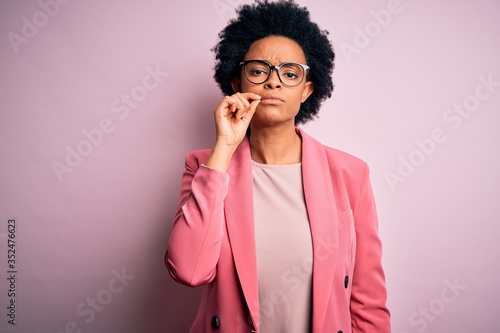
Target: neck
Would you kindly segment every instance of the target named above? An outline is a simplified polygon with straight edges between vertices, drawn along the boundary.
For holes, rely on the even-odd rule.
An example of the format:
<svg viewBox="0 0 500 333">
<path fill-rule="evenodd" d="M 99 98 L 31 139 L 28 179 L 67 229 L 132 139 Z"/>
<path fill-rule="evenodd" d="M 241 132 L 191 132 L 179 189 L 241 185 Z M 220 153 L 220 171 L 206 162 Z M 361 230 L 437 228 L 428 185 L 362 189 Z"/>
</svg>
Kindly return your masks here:
<svg viewBox="0 0 500 333">
<path fill-rule="evenodd" d="M 259 163 L 266 164 L 293 164 L 301 162 L 301 150 L 302 146 L 300 137 L 296 132 L 294 127 L 287 126 L 286 128 L 269 128 L 251 129 L 251 135 L 249 140 L 250 144 L 252 160 Z"/>
</svg>

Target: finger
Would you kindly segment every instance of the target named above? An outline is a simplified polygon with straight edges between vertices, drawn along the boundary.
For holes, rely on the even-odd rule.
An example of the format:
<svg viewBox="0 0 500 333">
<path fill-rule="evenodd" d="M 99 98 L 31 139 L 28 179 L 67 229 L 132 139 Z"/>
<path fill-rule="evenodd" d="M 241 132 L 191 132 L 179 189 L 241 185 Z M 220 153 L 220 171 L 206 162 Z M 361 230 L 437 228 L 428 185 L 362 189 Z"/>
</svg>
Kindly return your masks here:
<svg viewBox="0 0 500 333">
<path fill-rule="evenodd" d="M 243 109 L 247 108 L 250 104 L 250 100 L 248 98 L 245 94 L 237 93 L 236 94 L 232 96 L 241 103 Z"/>
<path fill-rule="evenodd" d="M 261 100 L 261 96 L 257 94 L 253 93 L 244 93 L 242 94 L 249 102 L 248 106 L 246 107 L 244 111 L 239 117 L 239 119 L 248 118 L 249 121 L 253 116 L 255 112 L 257 107 Z"/>
<path fill-rule="evenodd" d="M 242 120 L 244 119 L 245 121 L 249 122 L 255 113 L 257 106 L 260 102 L 260 100 L 255 100 L 251 102 L 249 107 L 243 112 L 239 119 Z"/>
<path fill-rule="evenodd" d="M 238 93 L 232 96 L 237 100 L 236 105 L 237 103 L 237 109 L 235 115 L 234 115 L 236 119 L 240 119 L 242 115 L 242 114 L 246 112 L 250 106 L 250 102 L 249 101 L 244 95 Z"/>
<path fill-rule="evenodd" d="M 251 101 L 260 100 L 261 98 L 261 96 L 257 94 L 253 93 L 243 93 L 242 96 L 244 96 L 247 100 L 251 102 Z"/>
<path fill-rule="evenodd" d="M 235 96 L 231 96 L 227 97 L 227 103 L 226 105 L 227 109 L 227 113 L 225 113 L 226 116 L 230 116 L 235 114 L 240 107 L 241 109 L 241 103 L 238 98 L 235 98 Z"/>
<path fill-rule="evenodd" d="M 237 108 L 237 104 L 236 100 L 232 99 L 229 104 L 228 107 L 229 114 L 231 114 L 235 112 L 236 112 Z"/>
<path fill-rule="evenodd" d="M 225 96 L 221 101 L 214 111 L 217 116 L 224 116 L 231 112 L 232 111 L 230 110 L 235 108 L 234 103 L 234 99 L 230 96 Z"/>
<path fill-rule="evenodd" d="M 250 103 L 249 110 L 248 109 L 247 114 L 251 117 L 253 117 L 254 112 L 255 114 L 256 109 L 259 104 L 261 100 L 259 98 L 258 100 L 254 100 Z"/>
</svg>

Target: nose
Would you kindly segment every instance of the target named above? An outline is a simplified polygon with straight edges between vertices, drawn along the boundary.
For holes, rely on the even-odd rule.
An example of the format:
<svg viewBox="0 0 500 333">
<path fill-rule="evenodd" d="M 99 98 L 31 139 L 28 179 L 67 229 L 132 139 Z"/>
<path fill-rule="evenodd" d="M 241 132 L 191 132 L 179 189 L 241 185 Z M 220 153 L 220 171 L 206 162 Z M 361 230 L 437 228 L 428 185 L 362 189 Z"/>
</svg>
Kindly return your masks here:
<svg viewBox="0 0 500 333">
<path fill-rule="evenodd" d="M 277 88 L 281 87 L 281 82 L 279 78 L 278 71 L 276 68 L 272 68 L 271 71 L 269 78 L 267 79 L 265 83 L 265 87 L 270 89 Z"/>
</svg>

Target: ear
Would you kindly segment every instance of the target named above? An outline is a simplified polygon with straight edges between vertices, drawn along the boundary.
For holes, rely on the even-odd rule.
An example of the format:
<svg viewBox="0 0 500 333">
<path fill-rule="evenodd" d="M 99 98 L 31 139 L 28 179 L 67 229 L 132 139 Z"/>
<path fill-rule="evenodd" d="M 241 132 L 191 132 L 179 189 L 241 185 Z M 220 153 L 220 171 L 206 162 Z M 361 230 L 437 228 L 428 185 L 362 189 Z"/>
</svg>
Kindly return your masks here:
<svg viewBox="0 0 500 333">
<path fill-rule="evenodd" d="M 237 93 L 235 92 L 240 92 L 241 90 L 241 83 L 240 79 L 234 79 L 231 81 L 231 85 L 232 87 L 234 92 Z"/>
<path fill-rule="evenodd" d="M 302 94 L 301 103 L 304 103 L 307 99 L 313 92 L 314 88 L 314 83 L 311 81 L 306 81 Z"/>
</svg>

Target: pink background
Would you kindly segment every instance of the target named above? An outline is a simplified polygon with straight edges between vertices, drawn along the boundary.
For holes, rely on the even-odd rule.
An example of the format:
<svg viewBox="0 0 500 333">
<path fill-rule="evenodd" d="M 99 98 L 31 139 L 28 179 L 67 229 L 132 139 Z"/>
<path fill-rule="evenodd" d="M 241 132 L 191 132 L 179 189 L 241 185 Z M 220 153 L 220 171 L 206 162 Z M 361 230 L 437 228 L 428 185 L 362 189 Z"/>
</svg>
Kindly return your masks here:
<svg viewBox="0 0 500 333">
<path fill-rule="evenodd" d="M 176 285 L 169 277 L 162 260 L 177 199 L 185 152 L 211 146 L 214 136 L 212 110 L 222 96 L 212 80 L 213 48 L 218 32 L 234 14 L 234 7 L 246 1 L 229 0 L 189 1 L 0 1 L 0 278 L 0 331 L 24 333 L 95 332 L 187 332 L 197 307 L 199 290 Z M 405 0 L 335 1 L 303 0 L 317 23 L 329 32 L 337 54 L 334 97 L 324 104 L 318 120 L 303 127 L 322 142 L 361 157 L 369 163 L 380 216 L 380 232 L 384 245 L 384 260 L 394 332 L 499 332 L 500 264 L 500 201 L 500 112 L 500 2 L 492 0 L 449 0 L 445 1 Z M 7 324 L 8 289 L 7 272 L 7 219 L 16 218 L 16 326 Z M 53 165 L 64 165 L 69 149 L 85 156 L 68 158 L 71 165 L 58 177 Z M 386 176 L 399 177 L 391 186 Z M 123 99 L 131 95 L 128 107 Z"/>
</svg>

